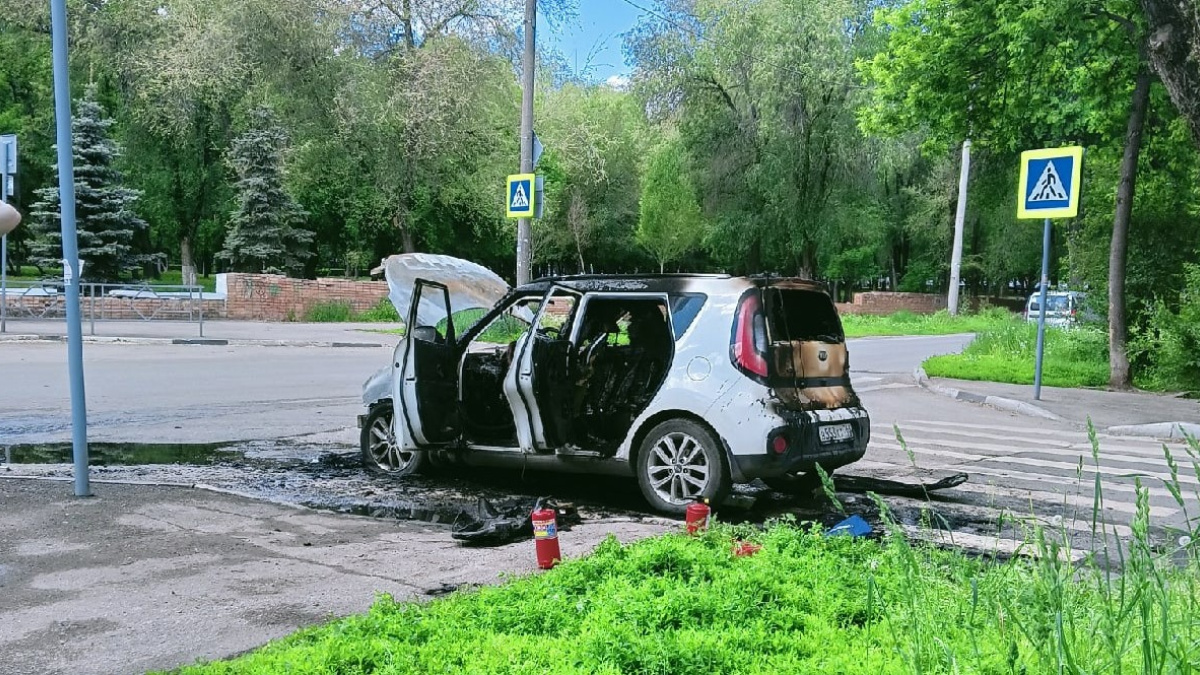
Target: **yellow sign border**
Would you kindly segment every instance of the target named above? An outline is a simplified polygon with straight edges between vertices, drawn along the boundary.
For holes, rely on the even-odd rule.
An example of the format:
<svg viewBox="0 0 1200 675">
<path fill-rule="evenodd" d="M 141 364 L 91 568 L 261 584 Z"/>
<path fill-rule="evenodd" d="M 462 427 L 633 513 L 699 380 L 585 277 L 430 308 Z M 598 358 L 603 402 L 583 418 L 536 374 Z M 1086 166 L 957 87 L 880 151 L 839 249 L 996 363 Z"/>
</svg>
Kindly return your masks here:
<svg viewBox="0 0 1200 675">
<path fill-rule="evenodd" d="M 505 194 L 505 200 L 506 216 L 509 218 L 531 218 L 536 212 L 536 174 L 529 173 L 527 174 L 520 174 L 508 175 L 507 180 Z M 511 193 L 513 183 L 527 181 L 529 182 L 529 193 L 528 195 L 529 205 L 528 209 L 517 211 L 512 210 L 509 196 Z"/>
<path fill-rule="evenodd" d="M 1068 146 L 1066 147 L 1041 149 L 1022 152 L 1021 157 L 1020 175 L 1018 185 L 1017 219 L 1074 218 L 1078 213 L 1081 182 L 1083 146 Z M 1029 161 L 1035 159 L 1062 158 L 1069 157 L 1074 159 L 1072 167 L 1071 192 L 1068 206 L 1054 209 L 1027 210 L 1025 206 L 1026 201 Z"/>
</svg>

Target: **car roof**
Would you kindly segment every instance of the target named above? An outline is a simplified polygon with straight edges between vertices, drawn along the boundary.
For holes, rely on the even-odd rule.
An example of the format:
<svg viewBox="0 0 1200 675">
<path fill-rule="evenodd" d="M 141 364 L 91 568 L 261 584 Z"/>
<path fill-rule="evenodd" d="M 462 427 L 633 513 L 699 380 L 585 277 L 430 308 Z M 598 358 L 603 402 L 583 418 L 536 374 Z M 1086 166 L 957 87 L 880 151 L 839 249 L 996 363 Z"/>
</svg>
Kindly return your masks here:
<svg viewBox="0 0 1200 675">
<path fill-rule="evenodd" d="M 582 292 L 600 292 L 717 293 L 722 292 L 739 293 L 753 286 L 765 286 L 778 285 L 822 292 L 826 292 L 824 285 L 818 282 L 803 279 L 763 275 L 757 276 L 735 276 L 727 274 L 668 274 L 615 275 L 573 275 L 544 277 L 518 287 L 513 291 L 520 294 L 545 292 L 555 285 Z"/>
</svg>

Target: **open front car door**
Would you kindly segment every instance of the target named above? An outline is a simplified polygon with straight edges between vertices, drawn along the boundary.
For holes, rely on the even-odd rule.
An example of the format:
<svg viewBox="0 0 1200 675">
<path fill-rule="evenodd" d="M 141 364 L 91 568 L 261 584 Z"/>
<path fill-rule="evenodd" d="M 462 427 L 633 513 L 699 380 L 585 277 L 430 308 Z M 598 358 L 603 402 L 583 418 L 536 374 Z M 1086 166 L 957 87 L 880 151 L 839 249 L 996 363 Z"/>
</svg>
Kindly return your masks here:
<svg viewBox="0 0 1200 675">
<path fill-rule="evenodd" d="M 449 443 L 458 437 L 456 342 L 449 289 L 442 283 L 417 278 L 414 284 L 411 301 L 406 318 L 406 332 L 404 340 L 397 345 L 393 355 L 392 398 L 397 442 L 403 449 L 422 449 Z"/>
</svg>

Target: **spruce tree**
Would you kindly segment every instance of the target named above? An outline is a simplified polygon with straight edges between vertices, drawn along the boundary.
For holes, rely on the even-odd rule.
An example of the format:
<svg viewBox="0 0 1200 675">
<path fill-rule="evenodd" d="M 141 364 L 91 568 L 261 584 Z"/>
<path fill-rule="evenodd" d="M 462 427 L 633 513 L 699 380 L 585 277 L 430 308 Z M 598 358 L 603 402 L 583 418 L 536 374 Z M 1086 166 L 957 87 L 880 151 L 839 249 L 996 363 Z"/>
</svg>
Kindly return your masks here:
<svg viewBox="0 0 1200 675">
<path fill-rule="evenodd" d="M 98 281 L 116 281 L 122 273 L 135 269 L 154 256 L 134 254 L 134 237 L 148 226 L 133 210 L 141 191 L 121 187 L 122 176 L 114 164 L 121 149 L 108 135 L 113 120 L 105 117 L 94 86 L 88 87 L 83 98 L 78 101 L 72 123 L 72 132 L 77 238 L 80 259 L 85 262 L 82 278 Z M 31 206 L 35 235 L 30 245 L 31 258 L 40 266 L 58 266 L 63 259 L 58 186 L 37 189 L 39 201 Z"/>
<path fill-rule="evenodd" d="M 232 213 L 223 249 L 217 256 L 229 261 L 234 271 L 255 272 L 296 271 L 311 254 L 307 248 L 314 234 L 299 227 L 308 215 L 284 189 L 282 163 L 287 137 L 269 109 L 261 108 L 251 112 L 251 128 L 231 142 L 229 161 L 237 175 L 235 184 L 237 207 Z"/>
</svg>

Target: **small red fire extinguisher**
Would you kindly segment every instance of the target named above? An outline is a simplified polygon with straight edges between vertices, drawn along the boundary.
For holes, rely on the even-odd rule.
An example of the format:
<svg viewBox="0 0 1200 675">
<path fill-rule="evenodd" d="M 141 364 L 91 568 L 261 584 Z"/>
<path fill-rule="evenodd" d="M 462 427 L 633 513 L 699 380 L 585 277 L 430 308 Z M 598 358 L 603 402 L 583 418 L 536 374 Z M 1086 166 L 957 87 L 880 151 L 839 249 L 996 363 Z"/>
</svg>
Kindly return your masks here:
<svg viewBox="0 0 1200 675">
<path fill-rule="evenodd" d="M 711 514 L 711 510 L 706 499 L 698 500 L 694 503 L 687 506 L 685 518 L 685 523 L 688 534 L 694 535 L 707 528 Z"/>
<path fill-rule="evenodd" d="M 531 513 L 531 518 L 535 540 L 537 562 L 539 569 L 550 569 L 562 559 L 557 534 L 556 514 L 554 509 L 545 507 L 539 502 Z"/>
</svg>

